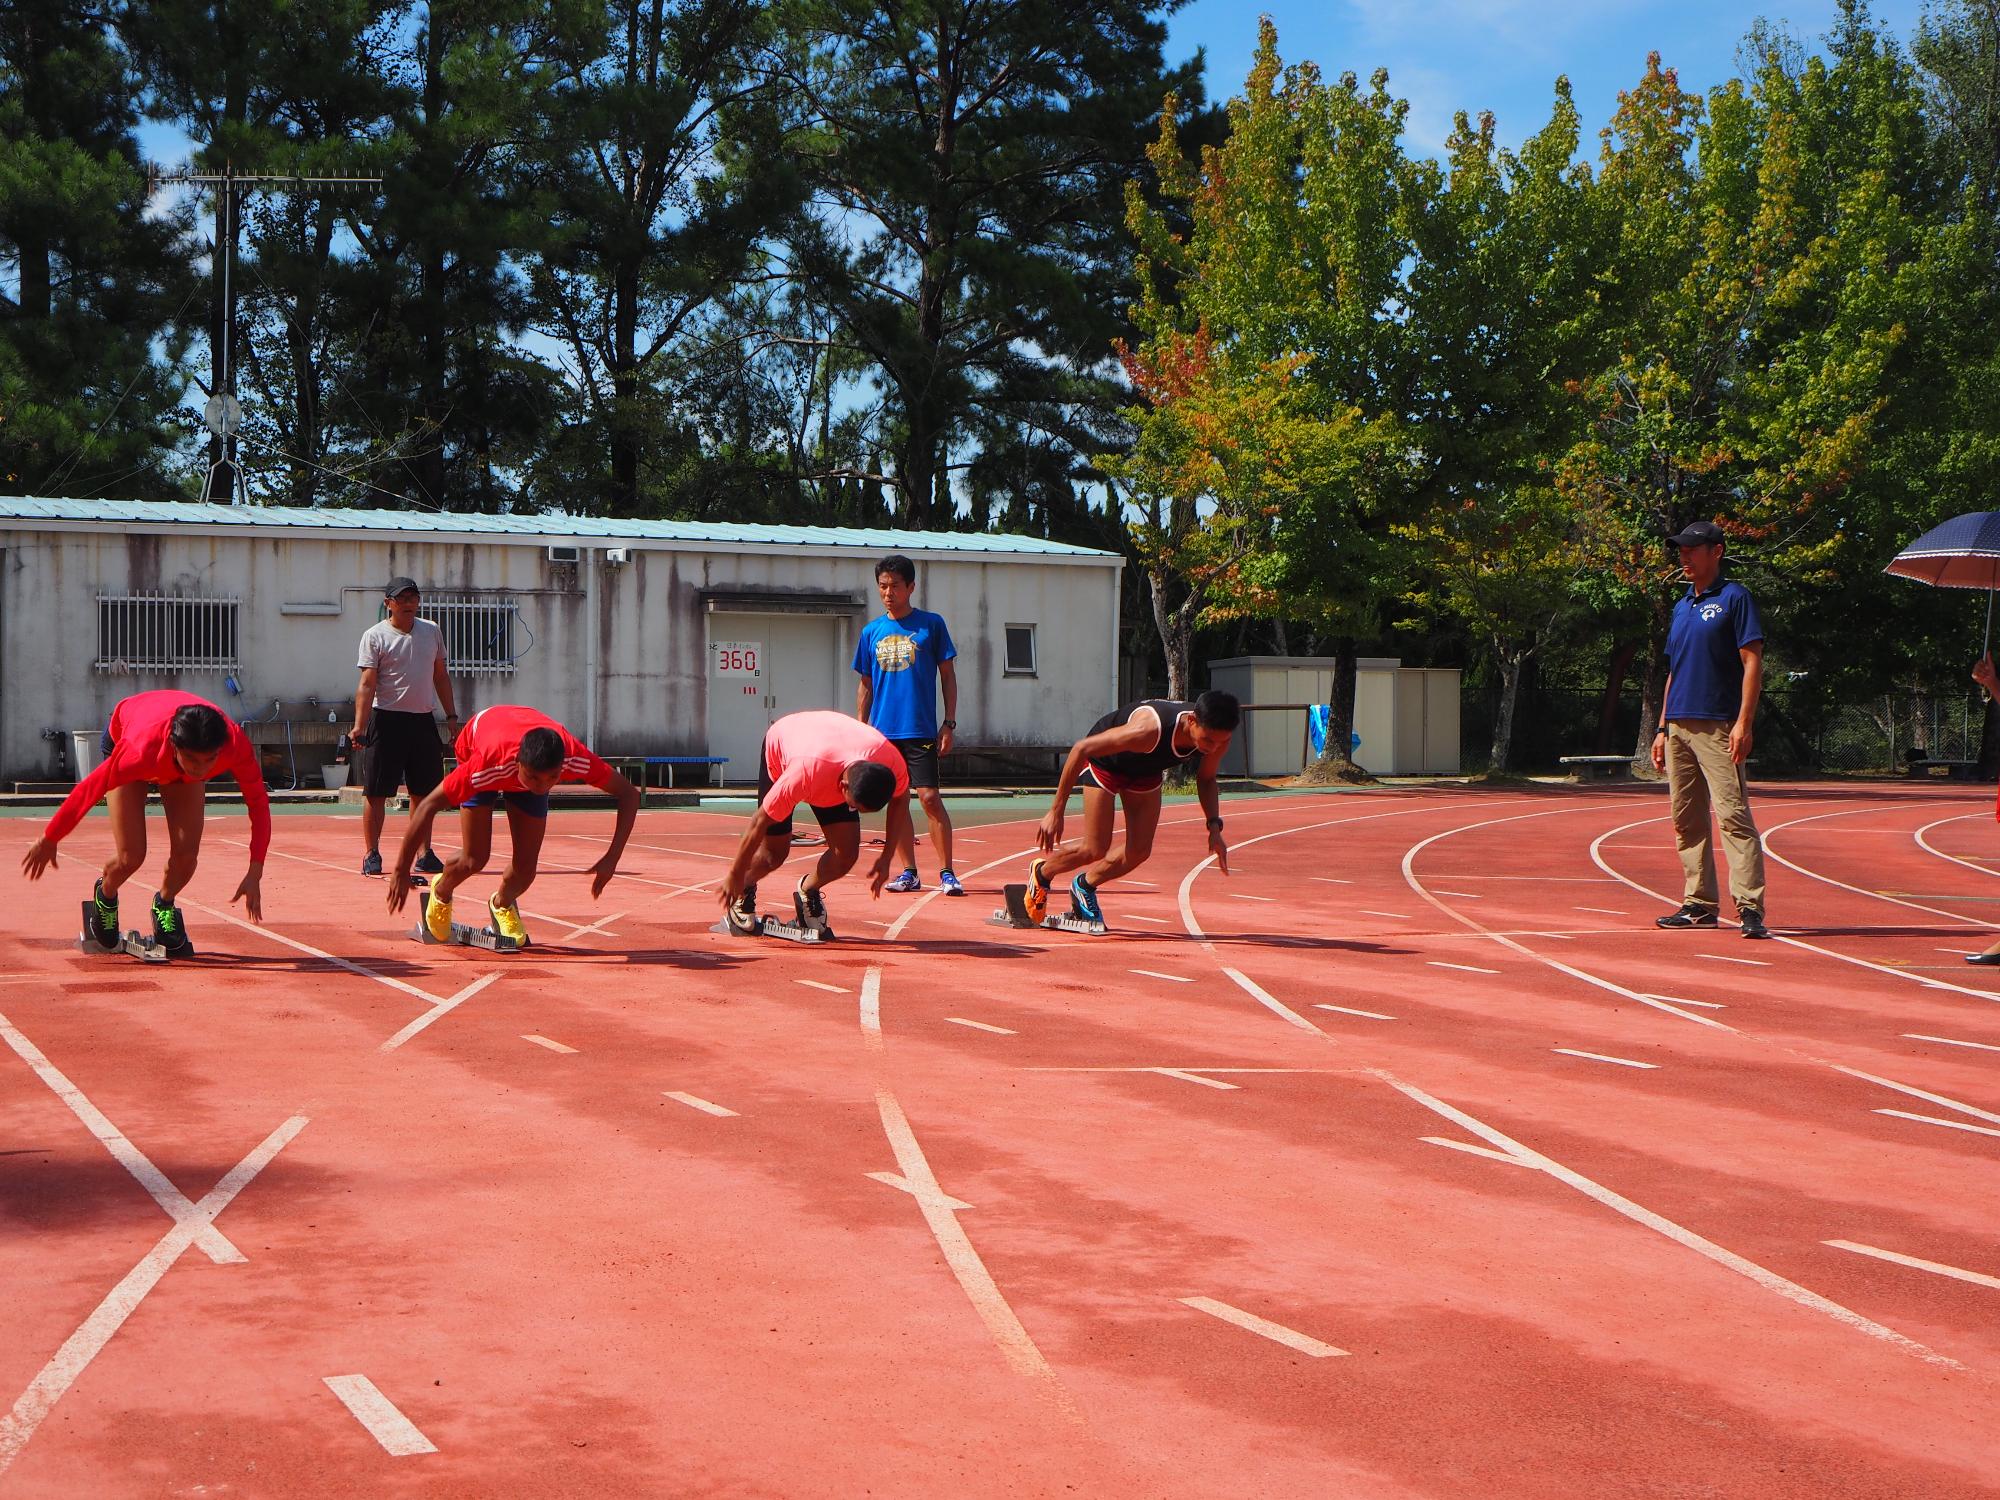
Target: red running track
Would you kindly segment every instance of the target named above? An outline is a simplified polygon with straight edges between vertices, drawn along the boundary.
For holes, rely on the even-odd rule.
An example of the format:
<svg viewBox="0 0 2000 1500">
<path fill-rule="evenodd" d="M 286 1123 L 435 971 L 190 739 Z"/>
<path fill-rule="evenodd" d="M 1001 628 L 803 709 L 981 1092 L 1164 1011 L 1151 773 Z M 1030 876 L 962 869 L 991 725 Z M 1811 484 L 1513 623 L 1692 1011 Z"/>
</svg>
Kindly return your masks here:
<svg viewBox="0 0 2000 1500">
<path fill-rule="evenodd" d="M 964 828 L 971 900 L 831 895 L 843 942 L 819 950 L 716 936 L 712 884 L 740 825 L 706 813 L 646 814 L 626 874 L 592 907 L 582 877 L 609 815 L 557 812 L 549 874 L 526 902 L 539 946 L 519 957 L 415 946 L 352 867 L 351 820 L 281 819 L 259 930 L 220 915 L 242 854 L 240 819 L 218 818 L 187 910 L 204 958 L 165 969 L 76 953 L 69 932 L 106 824 L 87 821 L 54 878 L 13 888 L 0 1008 L 0 1468 L 0 1495 L 702 1494 L 1958 1497 L 1999 1494 L 1993 1410 L 2000 1351 L 2000 977 L 1961 962 L 2000 933 L 2000 840 L 1981 797 L 1936 789 L 1759 788 L 1778 941 L 1654 930 L 1679 880 L 1656 793 L 1430 791 L 1248 799 L 1231 806 L 1232 874 L 1211 866 L 1193 810 L 1171 809 L 1144 886 L 1113 887 L 1104 939 L 986 926 L 1032 824 Z M 14 862 L 35 829 L 4 824 Z"/>
</svg>

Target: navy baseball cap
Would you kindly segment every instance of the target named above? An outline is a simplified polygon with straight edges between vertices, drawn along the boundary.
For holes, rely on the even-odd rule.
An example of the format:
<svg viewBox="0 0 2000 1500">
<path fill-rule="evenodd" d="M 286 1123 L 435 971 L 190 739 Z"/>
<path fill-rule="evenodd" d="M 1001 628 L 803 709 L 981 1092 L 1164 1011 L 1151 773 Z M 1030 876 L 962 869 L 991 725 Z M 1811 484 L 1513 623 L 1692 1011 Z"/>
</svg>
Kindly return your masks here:
<svg viewBox="0 0 2000 1500">
<path fill-rule="evenodd" d="M 1677 547 L 1696 545 L 1719 545 L 1725 542 L 1725 534 L 1714 522 L 1697 520 L 1688 524 L 1677 534 L 1668 536 L 1666 540 L 1670 546 Z"/>
<path fill-rule="evenodd" d="M 420 592 L 419 587 L 414 579 L 404 576 L 390 578 L 384 589 L 384 597 L 392 599 L 404 592 Z"/>
</svg>

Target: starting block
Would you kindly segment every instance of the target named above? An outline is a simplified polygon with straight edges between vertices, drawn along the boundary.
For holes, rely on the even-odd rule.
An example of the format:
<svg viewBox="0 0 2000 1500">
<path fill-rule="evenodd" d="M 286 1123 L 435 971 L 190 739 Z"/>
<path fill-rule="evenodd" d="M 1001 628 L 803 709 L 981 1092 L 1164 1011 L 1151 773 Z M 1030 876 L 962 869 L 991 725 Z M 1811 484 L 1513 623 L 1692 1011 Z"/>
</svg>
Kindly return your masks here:
<svg viewBox="0 0 2000 1500">
<path fill-rule="evenodd" d="M 726 917 L 713 926 L 712 931 L 729 936 L 756 936 L 774 938 L 800 943 L 820 943 L 833 941 L 836 937 L 830 927 L 815 927 L 770 916 L 759 916 L 756 934 L 741 934 L 731 925 Z"/>
<path fill-rule="evenodd" d="M 89 935 L 94 902 L 86 901 L 82 903 L 83 922 L 77 942 L 78 949 L 85 953 L 102 956 L 124 954 L 148 963 L 169 963 L 172 956 L 165 947 L 135 930 L 124 932 L 115 948 L 105 948 Z M 185 956 L 193 956 L 191 948 Z"/>
<path fill-rule="evenodd" d="M 451 939 L 449 945 L 472 946 L 496 952 L 508 953 L 520 951 L 528 945 L 503 936 L 489 928 L 477 928 L 454 921 L 451 925 Z M 419 919 L 411 935 L 416 940 L 426 945 L 444 945 L 430 934 L 427 918 L 430 897 L 427 891 L 419 894 L 420 904 Z"/>
<path fill-rule="evenodd" d="M 1029 928 L 1036 927 L 1094 935 L 1103 935 L 1108 931 L 1104 923 L 1091 921 L 1075 911 L 1049 914 L 1038 924 L 1031 920 L 1025 906 L 1026 884 L 1018 883 L 1003 886 L 1005 907 L 994 912 L 988 920 L 990 924 L 1014 928 Z"/>
</svg>

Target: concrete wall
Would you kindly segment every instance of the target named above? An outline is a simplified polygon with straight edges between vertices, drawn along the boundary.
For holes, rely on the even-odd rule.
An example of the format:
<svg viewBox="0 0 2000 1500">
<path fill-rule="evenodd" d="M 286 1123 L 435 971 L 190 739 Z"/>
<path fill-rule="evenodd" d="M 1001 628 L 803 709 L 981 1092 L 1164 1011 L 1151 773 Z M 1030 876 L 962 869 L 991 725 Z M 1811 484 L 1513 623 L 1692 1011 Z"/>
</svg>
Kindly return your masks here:
<svg viewBox="0 0 2000 1500">
<path fill-rule="evenodd" d="M 47 777 L 53 756 L 41 732 L 102 725 L 117 700 L 147 688 L 175 686 L 210 697 L 242 719 L 271 713 L 272 700 L 346 702 L 355 692 L 355 642 L 380 615 L 380 586 L 390 575 L 409 574 L 427 589 L 510 596 L 519 603 L 515 672 L 455 680 L 462 715 L 499 701 L 530 702 L 582 733 L 594 716 L 596 748 L 606 754 L 706 754 L 708 593 L 815 595 L 801 607 L 841 613 L 847 654 L 860 624 L 880 611 L 871 576 L 874 551 L 823 546 L 704 548 L 632 541 L 624 564 L 603 563 L 603 544 L 584 548 L 580 565 L 551 564 L 544 544 L 299 530 L 257 535 L 187 526 L 123 530 L 78 523 L 13 523 L 0 528 L 0 781 Z M 920 569 L 917 603 L 946 616 L 959 647 L 959 739 L 968 744 L 1066 744 L 1113 701 L 1116 692 L 1118 571 L 1112 560 L 911 552 Z M 157 593 L 239 597 L 242 697 L 230 699 L 216 673 L 112 675 L 96 671 L 98 594 Z M 1039 672 L 1034 678 L 1005 675 L 1002 626 L 1030 622 L 1039 628 Z M 854 677 L 843 670 L 826 681 L 825 706 L 852 709 Z M 826 596 L 845 594 L 854 601 L 842 609 Z"/>
</svg>

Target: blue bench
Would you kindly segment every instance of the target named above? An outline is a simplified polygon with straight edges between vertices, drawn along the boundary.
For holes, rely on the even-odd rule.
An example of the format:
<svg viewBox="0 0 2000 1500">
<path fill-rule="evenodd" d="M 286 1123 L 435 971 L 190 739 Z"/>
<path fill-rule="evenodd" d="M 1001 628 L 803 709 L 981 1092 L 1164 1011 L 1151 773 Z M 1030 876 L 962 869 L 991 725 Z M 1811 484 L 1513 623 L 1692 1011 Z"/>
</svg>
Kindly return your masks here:
<svg viewBox="0 0 2000 1500">
<path fill-rule="evenodd" d="M 627 766 L 639 767 L 638 777 L 627 777 L 643 788 L 650 784 L 650 767 L 663 766 L 667 768 L 666 786 L 670 789 L 674 786 L 674 768 L 680 766 L 701 766 L 715 769 L 714 784 L 721 785 L 721 767 L 728 765 L 729 757 L 699 756 L 615 756 L 606 758 L 613 766 L 622 769 Z"/>
</svg>

